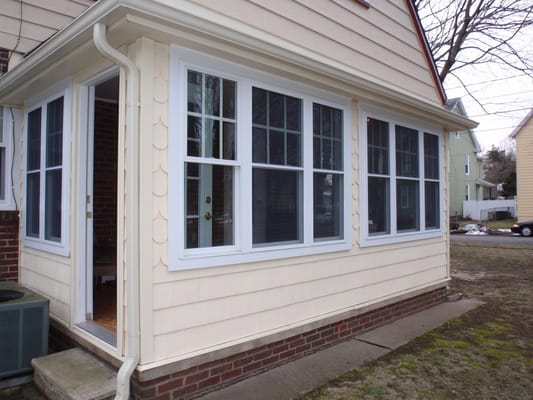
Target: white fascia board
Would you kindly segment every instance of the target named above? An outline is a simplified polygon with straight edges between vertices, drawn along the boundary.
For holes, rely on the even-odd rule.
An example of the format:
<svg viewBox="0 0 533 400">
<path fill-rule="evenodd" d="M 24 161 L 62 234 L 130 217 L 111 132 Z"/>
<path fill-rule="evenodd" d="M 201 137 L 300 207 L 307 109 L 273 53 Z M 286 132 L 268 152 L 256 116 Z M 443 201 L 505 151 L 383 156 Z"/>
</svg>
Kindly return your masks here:
<svg viewBox="0 0 533 400">
<path fill-rule="evenodd" d="M 0 80 L 0 105 L 28 78 L 44 70 L 76 47 L 91 40 L 92 27 L 96 22 L 112 23 L 129 13 L 133 16 L 125 21 L 131 24 L 135 23 L 152 30 L 163 31 L 185 29 L 253 51 L 289 64 L 297 65 L 347 85 L 354 95 L 368 101 L 379 101 L 385 99 L 400 109 L 412 109 L 429 117 L 449 131 L 470 129 L 478 125 L 474 121 L 447 110 L 443 105 L 431 102 L 415 94 L 386 83 L 364 73 L 350 65 L 341 63 L 297 45 L 283 38 L 272 35 L 254 27 L 220 14 L 187 0 L 108 0 L 97 2 L 77 18 L 28 56 L 16 67 Z"/>
</svg>

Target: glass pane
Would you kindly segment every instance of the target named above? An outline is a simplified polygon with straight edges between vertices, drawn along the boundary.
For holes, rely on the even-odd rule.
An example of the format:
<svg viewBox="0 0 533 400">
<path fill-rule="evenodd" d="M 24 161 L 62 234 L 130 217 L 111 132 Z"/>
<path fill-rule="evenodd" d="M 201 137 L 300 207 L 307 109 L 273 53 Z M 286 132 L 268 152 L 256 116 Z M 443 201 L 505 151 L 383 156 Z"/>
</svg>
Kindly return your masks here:
<svg viewBox="0 0 533 400">
<path fill-rule="evenodd" d="M 5 149 L 4 147 L 0 147 L 0 200 L 4 200 L 5 198 L 5 180 L 6 170 Z"/>
<path fill-rule="evenodd" d="M 424 173 L 426 179 L 439 179 L 439 143 L 438 136 L 432 134 L 424 133 Z"/>
<path fill-rule="evenodd" d="M 342 219 L 341 217 L 343 208 L 342 185 L 342 176 L 337 174 L 319 173 L 314 173 L 314 239 L 338 239 L 342 238 Z"/>
<path fill-rule="evenodd" d="M 220 116 L 220 84 L 221 86 L 220 78 L 210 75 L 205 75 L 205 114 L 212 116 Z"/>
<path fill-rule="evenodd" d="M 399 232 L 404 231 L 408 231 L 419 230 L 420 226 L 419 223 L 420 219 L 419 212 L 419 185 L 418 181 L 404 180 L 399 179 L 397 182 L 397 228 Z"/>
<path fill-rule="evenodd" d="M 27 139 L 27 170 L 30 171 L 35 170 L 40 168 L 41 140 L 41 108 L 37 108 L 39 109 L 34 110 L 28 114 Z"/>
<path fill-rule="evenodd" d="M 313 140 L 313 167 L 318 169 L 321 168 L 321 157 L 322 151 L 321 146 L 322 140 L 318 137 L 315 136 Z"/>
<path fill-rule="evenodd" d="M 3 117 L 4 111 L 3 106 L 0 106 L 0 144 L 2 144 L 4 140 L 3 123 Z"/>
<path fill-rule="evenodd" d="M 198 226 L 199 226 L 198 222 L 199 218 L 197 217 L 189 218 L 189 216 L 186 220 L 186 248 L 198 248 Z"/>
<path fill-rule="evenodd" d="M 343 129 L 343 111 L 338 109 L 332 109 L 333 129 L 333 137 L 337 139 L 342 139 Z"/>
<path fill-rule="evenodd" d="M 336 170 L 337 171 L 342 171 L 343 167 L 343 153 L 342 142 L 338 140 L 334 140 L 333 143 L 333 154 L 332 158 L 333 162 L 332 169 Z"/>
<path fill-rule="evenodd" d="M 302 100 L 296 98 L 288 96 L 284 96 L 286 97 L 286 108 L 287 130 L 301 131 L 301 116 L 302 112 L 301 107 Z"/>
<path fill-rule="evenodd" d="M 253 243 L 256 245 L 268 243 L 293 242 L 301 242 L 302 238 L 301 230 L 302 216 L 301 173 L 294 171 L 288 171 L 253 168 L 252 197 L 253 217 L 252 223 L 253 231 Z"/>
<path fill-rule="evenodd" d="M 185 225 L 186 233 L 186 248 L 198 248 L 229 245 L 234 243 L 234 233 L 233 222 L 234 218 L 233 203 L 233 167 L 204 164 L 185 163 L 186 175 L 185 211 L 186 219 Z"/>
<path fill-rule="evenodd" d="M 268 160 L 269 164 L 285 165 L 285 143 L 284 136 L 282 132 L 276 131 L 271 130 L 269 136 L 269 158 Z"/>
<path fill-rule="evenodd" d="M 439 191 L 439 182 L 425 182 L 425 220 L 426 228 L 433 228 L 438 229 L 440 226 L 440 215 L 439 198 L 440 200 Z"/>
<path fill-rule="evenodd" d="M 202 133 L 202 125 L 201 118 L 189 116 L 188 118 L 187 135 L 187 156 L 200 156 L 201 143 Z"/>
<path fill-rule="evenodd" d="M 314 159 L 314 168 L 340 170 L 342 169 L 343 160 L 342 143 L 342 131 L 343 127 L 342 122 L 342 111 L 334 108 L 315 103 L 313 105 L 313 117 L 314 125 L 313 130 L 315 139 L 320 138 L 320 141 L 314 140 L 314 147 L 313 151 Z"/>
<path fill-rule="evenodd" d="M 220 158 L 220 122 L 217 120 L 208 119 L 204 119 L 204 143 L 203 156 L 206 157 Z"/>
<path fill-rule="evenodd" d="M 223 79 L 223 118 L 235 119 L 235 114 L 236 92 L 236 83 L 233 81 Z"/>
<path fill-rule="evenodd" d="M 236 149 L 235 142 L 236 138 L 235 133 L 235 123 L 231 123 L 225 122 L 223 125 L 223 156 L 222 158 L 230 160 L 235 160 L 236 155 L 235 152 L 235 147 Z"/>
<path fill-rule="evenodd" d="M 202 113 L 202 90 L 203 74 L 193 71 L 188 71 L 188 104 L 187 108 L 189 112 Z"/>
<path fill-rule="evenodd" d="M 411 177 L 419 177 L 418 160 L 418 131 L 397 125 L 396 128 L 396 172 L 398 176 Z"/>
<path fill-rule="evenodd" d="M 252 154 L 253 158 L 253 162 L 258 163 L 267 163 L 267 138 L 266 129 L 254 127 L 252 129 L 253 139 Z"/>
<path fill-rule="evenodd" d="M 252 94 L 253 98 L 252 99 L 252 124 L 265 125 L 267 124 L 266 112 L 267 114 L 267 93 L 265 90 L 256 88 L 254 86 Z"/>
<path fill-rule="evenodd" d="M 283 128 L 285 127 L 285 96 L 278 93 L 272 92 L 268 92 L 268 96 L 269 102 L 268 101 L 269 111 L 268 113 L 269 117 L 268 123 L 270 127 Z"/>
<path fill-rule="evenodd" d="M 39 237 L 40 221 L 39 223 L 40 181 L 40 172 L 37 172 L 27 174 L 26 191 L 26 235 L 30 237 Z"/>
<path fill-rule="evenodd" d="M 368 158 L 368 173 L 374 174 L 389 175 L 389 123 L 371 118 L 367 118 L 367 136 Z"/>
<path fill-rule="evenodd" d="M 63 97 L 61 97 L 47 104 L 46 140 L 46 167 L 62 166 L 62 151 L 63 117 Z"/>
<path fill-rule="evenodd" d="M 62 169 L 46 170 L 45 204 L 45 239 L 60 242 L 61 240 L 61 210 L 62 176 Z"/>
<path fill-rule="evenodd" d="M 368 177 L 368 226 L 370 235 L 377 235 L 390 234 L 390 184 L 388 178 L 372 177 Z"/>
<path fill-rule="evenodd" d="M 295 134 L 287 133 L 287 165 L 296 166 L 301 166 L 301 158 L 300 151 L 301 147 L 300 138 L 300 134 Z"/>
</svg>

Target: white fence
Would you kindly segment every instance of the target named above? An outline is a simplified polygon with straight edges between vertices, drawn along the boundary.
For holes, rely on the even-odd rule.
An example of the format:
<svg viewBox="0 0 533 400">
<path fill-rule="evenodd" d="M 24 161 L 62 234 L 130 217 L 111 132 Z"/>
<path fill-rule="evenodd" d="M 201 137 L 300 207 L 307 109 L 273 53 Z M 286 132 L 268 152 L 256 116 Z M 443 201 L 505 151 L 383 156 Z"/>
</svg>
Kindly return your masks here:
<svg viewBox="0 0 533 400">
<path fill-rule="evenodd" d="M 494 218 L 496 212 L 508 212 L 512 217 L 516 217 L 516 209 L 517 203 L 515 198 L 511 200 L 493 200 L 471 201 L 463 201 L 463 218 L 468 218 L 475 220 L 485 221 Z"/>
</svg>

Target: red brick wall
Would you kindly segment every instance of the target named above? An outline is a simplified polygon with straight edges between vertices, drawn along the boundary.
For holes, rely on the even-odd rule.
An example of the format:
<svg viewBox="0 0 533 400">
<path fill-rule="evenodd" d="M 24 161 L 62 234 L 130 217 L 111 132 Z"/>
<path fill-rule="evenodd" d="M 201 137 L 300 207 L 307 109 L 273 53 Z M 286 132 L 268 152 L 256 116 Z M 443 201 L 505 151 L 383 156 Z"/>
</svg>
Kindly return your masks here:
<svg viewBox="0 0 533 400">
<path fill-rule="evenodd" d="M 134 400 L 162 400 L 193 399 L 209 392 L 232 384 L 251 376 L 331 346 L 340 342 L 348 340 L 364 332 L 402 317 L 444 302 L 446 297 L 446 288 L 442 288 L 356 316 L 297 335 L 221 359 L 183 370 L 149 381 L 141 382 L 137 379 L 132 379 L 132 395 Z"/>
<path fill-rule="evenodd" d="M 19 222 L 18 211 L 0 211 L 0 281 L 18 281 L 18 258 L 19 250 L 18 246 L 19 234 Z"/>
<path fill-rule="evenodd" d="M 94 196 L 93 200 L 94 244 L 94 258 L 95 262 L 107 263 L 113 261 L 101 258 L 112 257 L 116 252 L 117 195 L 117 169 L 118 137 L 117 133 L 118 123 L 118 106 L 114 103 L 99 101 L 95 101 L 94 174 L 95 179 L 93 185 Z"/>
</svg>

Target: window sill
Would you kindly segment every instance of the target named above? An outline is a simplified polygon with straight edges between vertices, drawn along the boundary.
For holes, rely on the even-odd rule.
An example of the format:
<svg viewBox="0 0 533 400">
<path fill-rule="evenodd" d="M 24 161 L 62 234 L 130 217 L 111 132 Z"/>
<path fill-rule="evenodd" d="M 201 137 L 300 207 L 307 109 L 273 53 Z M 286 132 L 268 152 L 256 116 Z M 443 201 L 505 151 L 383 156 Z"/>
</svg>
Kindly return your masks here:
<svg viewBox="0 0 533 400">
<path fill-rule="evenodd" d="M 207 254 L 181 257 L 170 264 L 169 270 L 174 271 L 212 267 L 226 266 L 230 265 L 275 260 L 279 259 L 306 256 L 350 250 L 352 246 L 350 241 L 344 240 L 343 241 L 327 242 L 319 242 L 312 245 L 291 245 L 283 246 L 254 248 L 252 251 L 246 252 L 235 250 L 231 252 L 225 251 L 218 251 L 214 249 Z"/>
</svg>

